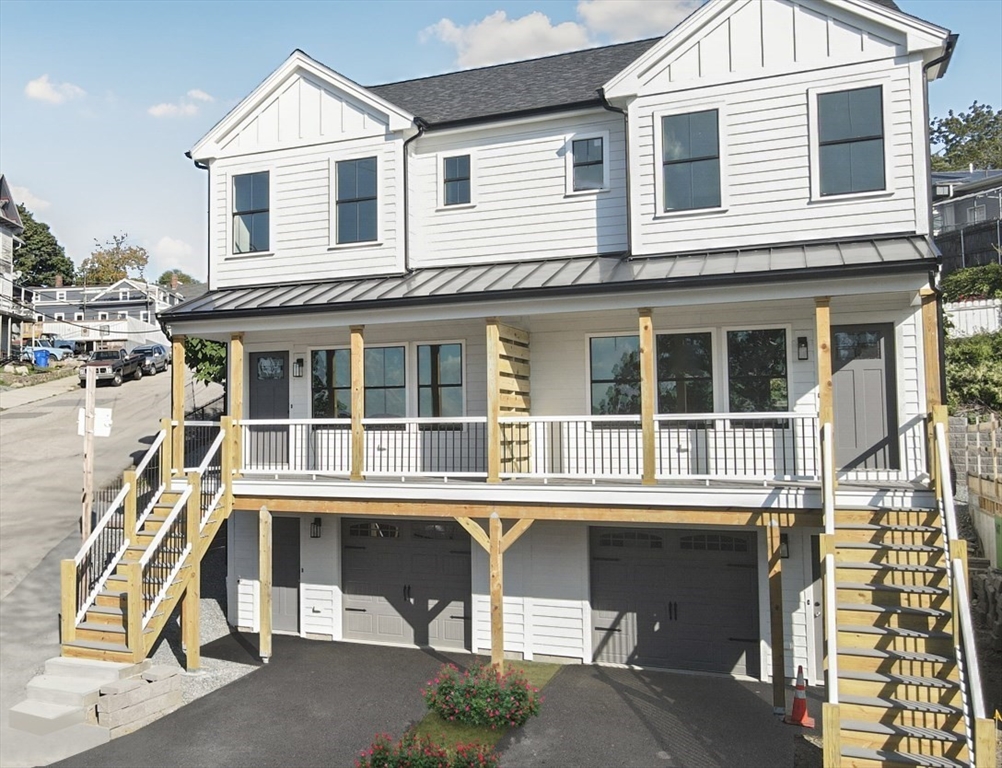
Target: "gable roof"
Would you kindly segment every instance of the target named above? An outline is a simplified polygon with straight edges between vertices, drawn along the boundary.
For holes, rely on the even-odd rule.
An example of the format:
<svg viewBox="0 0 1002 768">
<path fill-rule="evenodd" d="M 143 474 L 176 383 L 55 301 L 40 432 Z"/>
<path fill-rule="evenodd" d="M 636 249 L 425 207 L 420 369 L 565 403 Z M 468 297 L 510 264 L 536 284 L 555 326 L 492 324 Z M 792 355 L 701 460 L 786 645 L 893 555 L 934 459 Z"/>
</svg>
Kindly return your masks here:
<svg viewBox="0 0 1002 768">
<path fill-rule="evenodd" d="M 14 200 L 6 178 L 3 174 L 0 174 L 0 223 L 6 224 L 7 228 L 15 230 L 15 235 L 23 231 L 23 224 L 17 209 L 16 201 Z"/>
</svg>

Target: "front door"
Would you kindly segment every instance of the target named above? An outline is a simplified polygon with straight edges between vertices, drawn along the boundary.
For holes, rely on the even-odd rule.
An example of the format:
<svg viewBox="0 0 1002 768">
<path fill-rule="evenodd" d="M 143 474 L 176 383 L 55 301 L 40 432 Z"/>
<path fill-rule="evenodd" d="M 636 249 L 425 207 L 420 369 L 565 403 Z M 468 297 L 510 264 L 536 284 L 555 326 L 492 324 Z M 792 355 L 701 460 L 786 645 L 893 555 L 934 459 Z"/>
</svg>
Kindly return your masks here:
<svg viewBox="0 0 1002 768">
<path fill-rule="evenodd" d="M 272 568 L 273 572 L 273 614 L 272 621 L 274 630 L 279 631 L 299 633 L 299 593 L 301 568 L 300 561 L 300 521 L 298 517 L 281 517 L 275 516 L 273 520 Z"/>
<path fill-rule="evenodd" d="M 249 356 L 249 398 L 248 419 L 289 419 L 288 351 L 274 352 L 252 352 Z M 256 426 L 249 429 L 248 444 L 245 448 L 248 469 L 284 469 L 288 463 L 288 426 Z"/>
<path fill-rule="evenodd" d="M 832 330 L 832 362 L 833 372 L 836 464 L 842 470 L 899 469 L 896 410 L 893 329 L 891 324 L 835 326 Z"/>
</svg>

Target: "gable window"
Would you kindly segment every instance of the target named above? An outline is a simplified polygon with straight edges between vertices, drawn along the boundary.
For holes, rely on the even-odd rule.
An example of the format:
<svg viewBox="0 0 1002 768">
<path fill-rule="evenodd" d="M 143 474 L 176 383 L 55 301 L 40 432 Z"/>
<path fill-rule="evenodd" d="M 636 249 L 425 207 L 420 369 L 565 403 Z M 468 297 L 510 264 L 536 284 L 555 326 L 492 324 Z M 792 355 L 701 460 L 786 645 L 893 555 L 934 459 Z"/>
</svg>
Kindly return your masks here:
<svg viewBox="0 0 1002 768">
<path fill-rule="evenodd" d="M 590 372 L 591 413 L 595 415 L 631 415 L 640 413 L 640 388 L 639 337 L 635 335 L 628 336 L 591 337 L 589 350 Z"/>
<path fill-rule="evenodd" d="M 721 207 L 720 160 L 718 125 L 718 109 L 704 111 L 662 117 L 662 148 L 663 204 L 664 212 Z"/>
<path fill-rule="evenodd" d="M 787 346 L 785 329 L 765 329 L 727 331 L 728 397 L 729 412 L 771 412 L 788 410 Z"/>
<path fill-rule="evenodd" d="M 443 202 L 445 206 L 464 205 L 471 203 L 471 161 L 470 154 L 443 158 Z"/>
<path fill-rule="evenodd" d="M 351 375 L 350 350 L 345 348 L 333 350 L 314 350 L 311 355 L 312 418 L 349 418 L 351 414 Z"/>
<path fill-rule="evenodd" d="M 119 291 L 119 301 L 128 301 L 130 298 L 130 293 L 128 289 L 124 289 Z"/>
<path fill-rule="evenodd" d="M 656 363 L 658 386 L 658 399 L 657 408 L 659 413 L 710 413 L 714 411 L 713 386 L 712 341 L 710 332 L 657 334 Z"/>
<path fill-rule="evenodd" d="M 238 254 L 269 251 L 270 224 L 269 201 L 269 172 L 264 171 L 255 173 L 233 176 L 233 253 Z"/>
<path fill-rule="evenodd" d="M 364 349 L 364 387 L 365 417 L 374 418 L 406 418 L 406 379 L 405 348 L 401 346 L 368 348 Z"/>
<path fill-rule="evenodd" d="M 336 240 L 338 244 L 345 244 L 377 241 L 377 158 L 371 157 L 361 159 L 336 162 L 336 210 L 337 232 Z"/>
<path fill-rule="evenodd" d="M 600 136 L 572 140 L 572 162 L 573 172 L 572 185 L 573 191 L 599 190 L 606 187 L 604 138 Z"/>
<path fill-rule="evenodd" d="M 817 108 L 819 157 L 820 192 L 822 196 L 881 190 L 885 189 L 885 172 L 882 94 L 881 85 L 858 89 L 818 94 Z"/>
<path fill-rule="evenodd" d="M 67 297 L 66 291 L 57 291 L 56 294 L 56 300 L 59 301 L 66 301 L 66 295 Z"/>
<path fill-rule="evenodd" d="M 417 350 L 418 372 L 418 417 L 463 417 L 463 378 L 462 345 L 458 343 L 442 344 L 418 345 Z"/>
</svg>

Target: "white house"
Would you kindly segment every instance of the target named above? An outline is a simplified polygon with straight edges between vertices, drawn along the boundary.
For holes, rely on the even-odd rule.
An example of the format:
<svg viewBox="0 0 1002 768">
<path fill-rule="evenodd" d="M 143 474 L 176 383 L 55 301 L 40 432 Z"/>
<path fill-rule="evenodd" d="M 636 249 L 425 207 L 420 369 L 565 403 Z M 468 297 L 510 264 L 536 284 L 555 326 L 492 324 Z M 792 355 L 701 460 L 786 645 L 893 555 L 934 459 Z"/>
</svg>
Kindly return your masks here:
<svg viewBox="0 0 1002 768">
<path fill-rule="evenodd" d="M 772 681 L 777 709 L 798 666 L 827 688 L 834 764 L 879 764 L 887 750 L 971 760 L 951 632 L 965 624 L 951 614 L 952 530 L 939 531 L 946 490 L 933 448 L 942 411 L 936 293 L 937 255 L 930 241 L 926 88 L 946 70 L 956 37 L 884 0 L 711 0 L 664 37 L 366 88 L 297 50 L 193 147 L 189 155 L 209 176 L 210 291 L 165 313 L 179 358 L 186 335 L 224 341 L 229 346 L 229 412 L 209 453 L 185 461 L 180 410 L 154 447 L 186 479 L 163 480 L 171 515 L 125 524 L 146 549 L 141 566 L 125 565 L 115 589 L 91 587 L 98 603 L 138 588 L 159 561 L 161 592 L 144 592 L 144 625 L 156 630 L 194 578 L 151 537 L 158 528 L 185 537 L 178 511 L 202 499 L 202 542 L 228 514 L 230 623 L 261 634 L 262 656 L 269 656 L 272 631 L 317 638 L 490 652 L 496 665 L 508 657 L 680 668 Z M 126 625 L 118 653 L 142 654 L 148 645 Z M 64 653 L 88 655 L 88 636 L 72 625 Z M 186 599 L 186 632 L 197 631 L 197 602 Z M 205 544 L 188 533 L 194 563 Z"/>
<path fill-rule="evenodd" d="M 19 283 L 19 275 L 15 275 L 13 255 L 16 243 L 20 243 L 19 236 L 23 231 L 23 224 L 5 175 L 0 174 L 0 360 L 13 356 L 15 339 L 20 340 L 21 322 L 30 321 L 33 316 L 31 309 L 31 293 L 22 288 Z"/>
</svg>

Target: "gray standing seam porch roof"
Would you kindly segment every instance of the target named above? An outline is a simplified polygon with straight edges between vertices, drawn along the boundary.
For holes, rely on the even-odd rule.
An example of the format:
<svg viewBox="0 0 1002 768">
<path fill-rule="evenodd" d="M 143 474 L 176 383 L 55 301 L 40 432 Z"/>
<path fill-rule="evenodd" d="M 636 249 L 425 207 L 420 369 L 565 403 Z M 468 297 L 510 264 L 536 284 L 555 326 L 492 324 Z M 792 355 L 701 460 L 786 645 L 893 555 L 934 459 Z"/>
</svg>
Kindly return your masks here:
<svg viewBox="0 0 1002 768">
<path fill-rule="evenodd" d="M 937 254 L 928 239 L 921 236 L 822 242 L 751 249 L 629 259 L 606 256 L 526 260 L 519 262 L 414 269 L 411 273 L 324 281 L 217 289 L 161 313 L 162 320 L 173 322 L 211 318 L 297 314 L 519 298 L 695 287 L 710 284 L 761 282 L 851 275 L 933 268 Z"/>
</svg>

